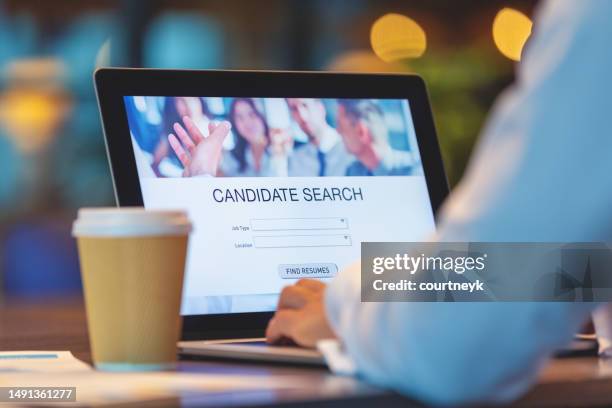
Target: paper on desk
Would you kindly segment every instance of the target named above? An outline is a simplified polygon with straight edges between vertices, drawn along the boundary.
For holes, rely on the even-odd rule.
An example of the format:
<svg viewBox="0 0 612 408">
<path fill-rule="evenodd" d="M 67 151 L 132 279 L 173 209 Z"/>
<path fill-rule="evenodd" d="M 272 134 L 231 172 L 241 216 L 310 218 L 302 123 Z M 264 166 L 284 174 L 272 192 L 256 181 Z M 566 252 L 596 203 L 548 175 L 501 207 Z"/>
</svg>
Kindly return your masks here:
<svg viewBox="0 0 612 408">
<path fill-rule="evenodd" d="M 266 376 L 255 376 L 167 372 L 147 373 L 111 373 L 92 370 L 88 372 L 74 373 L 59 373 L 52 375 L 41 373 L 0 373 L 0 387 L 76 387 L 76 403 L 80 405 L 92 405 L 114 403 L 121 403 L 178 397 L 182 394 L 193 393 L 212 393 L 250 391 L 271 391 L 298 387 L 303 380 L 287 376 L 282 378 L 276 377 L 272 380 Z M 66 404 L 74 406 L 74 402 Z"/>
<path fill-rule="evenodd" d="M 74 357 L 70 351 L 6 351 L 0 353 L 0 373 L 7 372 L 39 372 L 43 373 L 54 372 L 80 372 L 93 370 L 90 366 Z"/>
</svg>

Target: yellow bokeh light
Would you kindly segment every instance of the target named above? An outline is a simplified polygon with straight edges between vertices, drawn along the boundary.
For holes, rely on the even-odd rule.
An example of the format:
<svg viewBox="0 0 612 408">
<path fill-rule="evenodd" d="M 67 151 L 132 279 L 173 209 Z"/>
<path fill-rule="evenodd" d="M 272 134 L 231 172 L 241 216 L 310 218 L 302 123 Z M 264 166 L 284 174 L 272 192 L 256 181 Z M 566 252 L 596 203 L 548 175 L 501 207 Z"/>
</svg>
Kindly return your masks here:
<svg viewBox="0 0 612 408">
<path fill-rule="evenodd" d="M 493 23 L 493 38 L 496 45 L 500 52 L 509 59 L 516 61 L 520 61 L 523 48 L 528 39 L 531 34 L 533 23 L 528 17 L 519 11 L 509 8 L 504 8 L 498 12 Z"/>
<path fill-rule="evenodd" d="M 427 47 L 426 33 L 418 23 L 408 17 L 398 14 L 390 13 L 379 18 L 372 26 L 370 36 L 371 45 L 373 50 L 379 58 L 386 62 L 393 62 L 405 59 L 422 57 Z"/>
<path fill-rule="evenodd" d="M 28 58 L 11 61 L 3 70 L 2 74 L 7 84 L 0 94 L 0 126 L 13 141 L 19 150 L 27 154 L 34 153 L 48 146 L 53 139 L 59 135 L 58 131 L 65 122 L 72 108 L 72 98 L 63 85 L 62 80 L 65 76 L 67 68 L 61 61 L 51 58 Z"/>
</svg>

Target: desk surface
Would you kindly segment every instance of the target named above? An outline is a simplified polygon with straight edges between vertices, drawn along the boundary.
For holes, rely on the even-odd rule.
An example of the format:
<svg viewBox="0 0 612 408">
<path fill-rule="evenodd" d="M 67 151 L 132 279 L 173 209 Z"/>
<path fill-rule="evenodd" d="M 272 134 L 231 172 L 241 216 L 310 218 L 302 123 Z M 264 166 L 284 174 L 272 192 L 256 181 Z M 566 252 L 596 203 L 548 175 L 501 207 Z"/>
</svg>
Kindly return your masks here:
<svg viewBox="0 0 612 408">
<path fill-rule="evenodd" d="M 211 361 L 182 361 L 177 369 L 181 371 L 212 373 L 228 373 L 269 377 L 271 381 L 280 376 L 297 375 L 305 378 L 299 388 L 274 392 L 243 392 L 196 396 L 180 402 L 187 405 L 242 406 L 266 406 L 278 404 L 286 406 L 311 402 L 319 406 L 371 406 L 378 403 L 384 406 L 414 406 L 413 402 L 395 394 L 386 392 L 353 379 L 332 376 L 325 369 L 280 366 L 276 365 Z M 64 301 L 31 302 L 19 301 L 6 302 L 0 309 L 0 350 L 70 350 L 77 358 L 90 362 L 90 357 L 85 315 L 82 303 L 78 300 Z M 544 371 L 538 383 L 516 406 L 589 406 L 593 405 L 612 406 L 612 362 L 603 362 L 594 357 L 554 359 Z"/>
</svg>

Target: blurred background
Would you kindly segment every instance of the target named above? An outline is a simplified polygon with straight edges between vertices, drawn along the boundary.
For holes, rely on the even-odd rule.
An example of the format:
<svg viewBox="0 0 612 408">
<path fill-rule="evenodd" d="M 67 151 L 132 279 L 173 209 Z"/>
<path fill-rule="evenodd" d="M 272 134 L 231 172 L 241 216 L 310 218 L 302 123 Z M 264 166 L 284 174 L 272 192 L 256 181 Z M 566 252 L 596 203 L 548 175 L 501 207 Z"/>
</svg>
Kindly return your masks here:
<svg viewBox="0 0 612 408">
<path fill-rule="evenodd" d="M 94 68 L 107 66 L 208 69 L 278 69 L 416 73 L 424 77 L 428 84 L 448 178 L 452 186 L 458 182 L 487 114 L 498 94 L 514 80 L 514 70 L 532 30 L 531 19 L 538 0 L 104 0 L 0 0 L 0 296 L 24 296 L 42 299 L 80 294 L 80 283 L 76 248 L 69 231 L 78 207 L 115 205 L 92 79 Z"/>
</svg>

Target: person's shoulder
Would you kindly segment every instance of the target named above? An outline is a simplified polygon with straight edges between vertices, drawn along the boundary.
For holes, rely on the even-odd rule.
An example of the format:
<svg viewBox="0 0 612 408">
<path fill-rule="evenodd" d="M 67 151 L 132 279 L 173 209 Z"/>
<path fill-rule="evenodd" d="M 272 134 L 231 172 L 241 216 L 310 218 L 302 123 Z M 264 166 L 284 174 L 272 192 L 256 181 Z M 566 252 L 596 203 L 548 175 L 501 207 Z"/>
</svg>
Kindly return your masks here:
<svg viewBox="0 0 612 408">
<path fill-rule="evenodd" d="M 312 143 L 308 142 L 304 142 L 302 141 L 300 142 L 295 142 L 293 148 L 294 151 L 299 151 L 307 149 L 310 147 L 312 147 Z"/>
<path fill-rule="evenodd" d="M 591 19 L 599 17 L 605 18 L 610 16 L 608 12 L 612 10 L 612 3 L 608 0 L 583 0 L 579 1 L 571 0 L 548 0 L 541 5 L 538 11 L 539 23 L 547 23 L 551 18 L 557 20 L 563 20 L 564 16 L 578 20 Z"/>
<path fill-rule="evenodd" d="M 357 163 L 351 163 L 346 169 L 346 176 L 355 176 L 356 174 L 356 169 L 355 164 Z"/>
<path fill-rule="evenodd" d="M 607 33 L 612 33 L 612 24 L 609 24 L 609 18 L 612 13 L 612 1 L 606 0 L 549 0 L 541 4 L 537 11 L 538 30 L 534 34 L 526 53 L 526 60 L 529 61 L 529 57 L 533 55 L 532 59 L 537 60 L 542 58 L 538 45 L 550 49 L 552 44 L 556 44 L 558 53 L 573 47 L 579 50 L 585 49 L 582 39 L 594 36 L 592 40 L 608 40 Z M 596 51 L 597 47 L 586 47 L 587 50 L 592 49 Z M 562 31 L 564 35 L 559 35 Z"/>
<path fill-rule="evenodd" d="M 303 143 L 296 144 L 293 148 L 293 150 L 290 155 L 290 158 L 300 157 L 302 158 L 304 157 L 316 155 L 316 149 L 312 143 L 306 142 L 301 142 Z"/>
<path fill-rule="evenodd" d="M 367 168 L 359 161 L 357 160 L 352 161 L 347 167 L 345 172 L 346 176 L 366 176 L 368 172 Z"/>
</svg>

